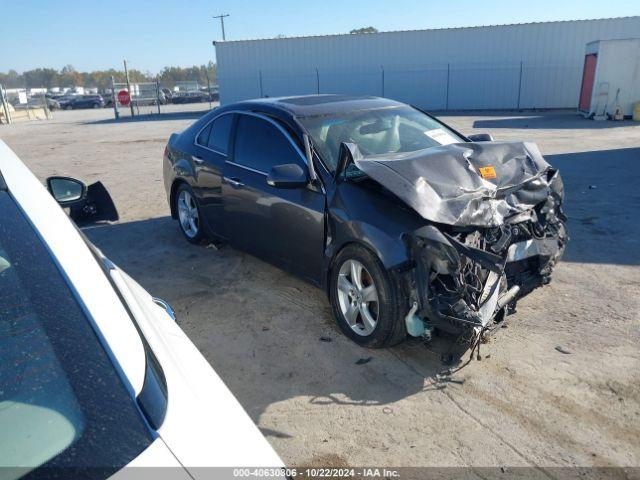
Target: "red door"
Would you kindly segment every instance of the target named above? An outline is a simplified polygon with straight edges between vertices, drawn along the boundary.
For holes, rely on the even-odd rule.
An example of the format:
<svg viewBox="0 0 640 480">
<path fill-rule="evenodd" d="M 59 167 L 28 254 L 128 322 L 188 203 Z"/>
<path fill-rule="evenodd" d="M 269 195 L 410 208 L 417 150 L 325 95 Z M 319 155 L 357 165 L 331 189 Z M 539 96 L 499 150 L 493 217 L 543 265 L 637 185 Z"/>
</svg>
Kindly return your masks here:
<svg viewBox="0 0 640 480">
<path fill-rule="evenodd" d="M 593 90 L 597 59 L 597 54 L 587 54 L 585 58 L 583 74 L 581 91 L 579 105 L 579 109 L 585 111 L 590 111 L 590 106 Z"/>
</svg>

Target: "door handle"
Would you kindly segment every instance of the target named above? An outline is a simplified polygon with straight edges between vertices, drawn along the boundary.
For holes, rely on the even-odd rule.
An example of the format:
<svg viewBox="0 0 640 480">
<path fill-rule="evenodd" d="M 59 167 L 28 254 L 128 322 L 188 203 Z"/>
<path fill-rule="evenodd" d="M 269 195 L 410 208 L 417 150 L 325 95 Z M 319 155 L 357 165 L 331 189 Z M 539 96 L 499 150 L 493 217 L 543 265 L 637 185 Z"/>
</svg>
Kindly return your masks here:
<svg viewBox="0 0 640 480">
<path fill-rule="evenodd" d="M 192 161 L 193 159 L 194 163 L 199 164 L 199 165 L 204 163 L 204 159 L 198 156 L 192 155 Z"/>
<path fill-rule="evenodd" d="M 233 186 L 234 187 L 241 187 L 245 185 L 237 178 L 235 178 L 223 177 L 223 180 L 227 182 Z"/>
</svg>

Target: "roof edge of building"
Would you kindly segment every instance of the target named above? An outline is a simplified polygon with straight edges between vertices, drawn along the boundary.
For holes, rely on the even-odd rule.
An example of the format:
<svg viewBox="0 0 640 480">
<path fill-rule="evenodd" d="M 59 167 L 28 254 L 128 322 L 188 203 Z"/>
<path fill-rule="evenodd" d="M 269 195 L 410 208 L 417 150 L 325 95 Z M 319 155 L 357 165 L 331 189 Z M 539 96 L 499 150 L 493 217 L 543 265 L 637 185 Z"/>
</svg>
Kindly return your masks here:
<svg viewBox="0 0 640 480">
<path fill-rule="evenodd" d="M 612 17 L 588 19 L 560 20 L 503 24 L 466 26 L 418 29 L 384 31 L 373 33 L 342 33 L 318 35 L 309 35 L 286 37 L 273 37 L 235 40 L 217 40 L 213 41 L 213 45 L 224 44 L 230 44 L 252 42 L 275 41 L 279 41 L 322 38 L 356 36 L 371 36 L 417 32 L 426 32 L 456 30 L 465 30 L 491 28 L 550 24 L 587 22 L 592 22 L 608 20 L 640 19 L 639 15 L 633 16 Z"/>
</svg>

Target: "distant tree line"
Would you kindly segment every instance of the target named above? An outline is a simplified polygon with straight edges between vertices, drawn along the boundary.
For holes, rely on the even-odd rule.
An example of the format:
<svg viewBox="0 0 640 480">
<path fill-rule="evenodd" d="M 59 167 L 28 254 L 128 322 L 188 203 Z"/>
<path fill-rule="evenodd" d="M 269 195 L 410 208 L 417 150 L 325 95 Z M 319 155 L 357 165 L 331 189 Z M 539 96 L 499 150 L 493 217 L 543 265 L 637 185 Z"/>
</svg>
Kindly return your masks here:
<svg viewBox="0 0 640 480">
<path fill-rule="evenodd" d="M 212 85 L 217 84 L 217 65 L 210 61 L 207 65 L 194 66 L 185 68 L 179 67 L 166 67 L 161 71 L 159 75 L 162 85 L 171 88 L 179 81 L 197 81 L 200 85 L 205 86 L 207 85 L 207 76 Z"/>
<path fill-rule="evenodd" d="M 376 27 L 368 26 L 370 27 L 366 27 L 354 29 L 349 32 L 351 34 L 359 34 L 374 33 L 378 33 L 378 29 L 374 28 Z"/>
<path fill-rule="evenodd" d="M 10 70 L 6 73 L 0 72 L 0 83 L 5 88 L 34 88 L 43 87 L 48 88 L 59 87 L 63 88 L 76 86 L 89 87 L 96 87 L 102 89 L 110 88 L 112 75 L 117 83 L 126 81 L 124 70 L 113 69 L 88 72 L 79 72 L 71 65 L 66 65 L 60 70 L 49 68 L 38 68 L 20 73 L 14 70 Z M 173 88 L 178 81 L 196 81 L 202 85 L 207 85 L 207 74 L 212 84 L 217 84 L 216 66 L 212 61 L 205 65 L 186 67 L 164 67 L 158 76 L 163 87 Z M 131 82 L 138 82 L 155 81 L 155 75 L 148 71 L 144 72 L 134 69 L 129 69 L 129 77 Z"/>
</svg>

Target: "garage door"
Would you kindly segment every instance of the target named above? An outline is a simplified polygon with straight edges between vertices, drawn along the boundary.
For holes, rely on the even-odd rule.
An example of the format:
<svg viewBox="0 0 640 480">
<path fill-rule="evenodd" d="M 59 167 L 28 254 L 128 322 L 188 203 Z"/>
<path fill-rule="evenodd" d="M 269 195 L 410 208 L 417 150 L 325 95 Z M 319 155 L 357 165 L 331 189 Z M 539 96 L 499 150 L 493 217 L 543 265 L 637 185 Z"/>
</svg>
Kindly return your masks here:
<svg viewBox="0 0 640 480">
<path fill-rule="evenodd" d="M 585 60 L 583 74 L 581 92 L 580 96 L 579 109 L 585 111 L 590 111 L 590 106 L 592 95 L 596 68 L 597 58 L 597 54 L 590 54 L 585 56 Z"/>
</svg>

